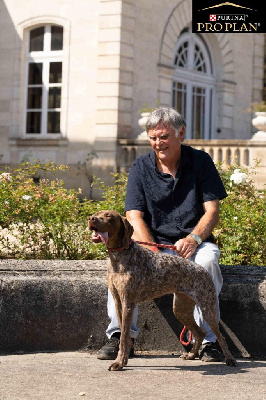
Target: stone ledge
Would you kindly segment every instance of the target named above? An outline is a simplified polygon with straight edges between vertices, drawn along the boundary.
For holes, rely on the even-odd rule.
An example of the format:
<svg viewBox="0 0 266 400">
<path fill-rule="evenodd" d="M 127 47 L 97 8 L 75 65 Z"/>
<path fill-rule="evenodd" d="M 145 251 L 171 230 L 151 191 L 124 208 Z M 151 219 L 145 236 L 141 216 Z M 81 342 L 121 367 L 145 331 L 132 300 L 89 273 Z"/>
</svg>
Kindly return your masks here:
<svg viewBox="0 0 266 400">
<path fill-rule="evenodd" d="M 15 147 L 42 147 L 40 148 L 47 147 L 56 147 L 61 146 L 59 147 L 64 147 L 68 145 L 68 141 L 67 139 L 62 137 L 61 134 L 55 134 L 55 136 L 54 137 L 48 136 L 45 138 L 38 138 L 34 137 L 28 138 L 10 138 L 9 141 L 10 146 Z"/>
<path fill-rule="evenodd" d="M 37 260 L 22 261 L 18 260 L 0 260 L 0 352 L 4 353 L 58 350 L 98 349 L 105 342 L 105 332 L 108 322 L 106 307 L 107 296 L 106 269 L 107 260 L 89 261 Z M 220 266 L 225 282 L 220 296 L 221 324 L 230 348 L 236 356 L 249 356 L 260 358 L 266 358 L 266 267 L 240 267 Z M 172 311 L 172 296 L 168 295 L 150 302 L 141 304 L 139 308 L 139 321 L 140 333 L 136 342 L 136 350 L 159 350 L 176 353 L 182 351 L 182 347 L 177 339 L 182 328 L 181 324 L 174 317 Z"/>
</svg>

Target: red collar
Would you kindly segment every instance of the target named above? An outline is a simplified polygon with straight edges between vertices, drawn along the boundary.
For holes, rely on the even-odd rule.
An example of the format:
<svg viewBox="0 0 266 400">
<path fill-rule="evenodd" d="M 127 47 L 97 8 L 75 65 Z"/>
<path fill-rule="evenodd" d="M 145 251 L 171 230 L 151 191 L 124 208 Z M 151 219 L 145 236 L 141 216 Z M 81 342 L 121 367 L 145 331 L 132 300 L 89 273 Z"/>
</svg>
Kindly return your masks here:
<svg viewBox="0 0 266 400">
<path fill-rule="evenodd" d="M 121 251 L 126 248 L 123 246 L 121 247 L 113 248 L 109 248 L 107 247 L 108 252 L 112 252 Z M 131 245 L 132 241 L 132 239 L 129 244 L 129 247 Z"/>
</svg>

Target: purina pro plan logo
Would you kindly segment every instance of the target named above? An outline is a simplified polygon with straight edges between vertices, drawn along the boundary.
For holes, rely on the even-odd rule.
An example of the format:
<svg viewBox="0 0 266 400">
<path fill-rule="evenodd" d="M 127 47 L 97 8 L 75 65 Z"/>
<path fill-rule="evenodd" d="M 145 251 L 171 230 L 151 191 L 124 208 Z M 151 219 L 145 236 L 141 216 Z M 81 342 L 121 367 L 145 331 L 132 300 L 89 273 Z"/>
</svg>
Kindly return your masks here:
<svg viewBox="0 0 266 400">
<path fill-rule="evenodd" d="M 224 2 L 219 3 L 219 0 L 192 0 L 192 31 L 195 33 L 226 32 L 235 33 L 265 33 L 266 24 L 265 19 L 265 14 L 262 8 L 263 1 L 259 0 L 236 0 L 238 3 Z"/>
</svg>

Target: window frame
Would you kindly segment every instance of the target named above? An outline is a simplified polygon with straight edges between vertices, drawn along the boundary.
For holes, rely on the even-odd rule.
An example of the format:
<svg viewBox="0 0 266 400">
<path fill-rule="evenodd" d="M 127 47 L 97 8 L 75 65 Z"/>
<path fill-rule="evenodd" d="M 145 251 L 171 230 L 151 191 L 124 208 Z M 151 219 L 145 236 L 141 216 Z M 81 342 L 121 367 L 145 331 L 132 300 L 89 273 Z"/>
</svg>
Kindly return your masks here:
<svg viewBox="0 0 266 400">
<path fill-rule="evenodd" d="M 206 45 L 202 38 L 195 34 L 193 34 L 189 31 L 181 34 L 176 44 L 173 60 L 174 71 L 172 85 L 172 98 L 171 100 L 172 106 L 176 106 L 174 98 L 174 87 L 175 83 L 186 84 L 186 97 L 185 104 L 186 114 L 185 116 L 187 125 L 186 132 L 186 139 L 195 139 L 196 132 L 192 132 L 193 117 L 195 120 L 195 115 L 192 114 L 193 106 L 193 88 L 200 88 L 205 90 L 205 98 L 204 102 L 205 112 L 203 121 L 205 126 L 204 131 L 200 139 L 212 139 L 212 132 L 214 132 L 214 113 L 215 85 L 216 81 L 213 70 L 212 61 Z M 196 45 L 200 47 L 206 64 L 206 72 L 203 72 L 193 69 L 194 63 L 194 49 Z M 177 51 L 183 43 L 188 42 L 187 64 L 186 68 L 175 65 Z M 183 112 L 183 110 L 179 110 L 178 111 Z"/>
<path fill-rule="evenodd" d="M 63 120 L 62 116 L 64 107 L 64 88 L 65 84 L 64 79 L 64 53 L 65 31 L 64 26 L 56 23 L 44 23 L 32 26 L 31 26 L 26 30 L 25 52 L 26 56 L 25 57 L 25 82 L 24 86 L 25 90 L 23 116 L 23 138 L 42 138 L 57 139 L 63 137 Z M 41 86 L 42 88 L 42 105 L 41 109 L 36 109 L 28 108 L 27 104 L 28 100 L 28 89 L 31 85 L 28 84 L 29 70 L 30 63 L 42 63 L 43 67 L 42 75 L 43 79 Z M 52 111 L 60 112 L 60 133 L 47 133 L 48 121 L 48 114 L 49 110 L 48 103 L 48 99 L 49 87 L 61 87 L 61 101 L 60 108 L 53 108 Z M 33 29 L 44 27 L 44 44 L 43 51 L 34 51 L 30 52 L 30 34 Z M 27 133 L 27 112 L 35 111 L 40 110 L 42 114 L 41 119 L 41 129 L 40 133 Z M 51 26 L 60 26 L 63 30 L 63 50 L 50 50 L 51 40 Z M 62 83 L 49 83 L 49 67 L 51 62 L 58 62 L 62 63 Z"/>
</svg>

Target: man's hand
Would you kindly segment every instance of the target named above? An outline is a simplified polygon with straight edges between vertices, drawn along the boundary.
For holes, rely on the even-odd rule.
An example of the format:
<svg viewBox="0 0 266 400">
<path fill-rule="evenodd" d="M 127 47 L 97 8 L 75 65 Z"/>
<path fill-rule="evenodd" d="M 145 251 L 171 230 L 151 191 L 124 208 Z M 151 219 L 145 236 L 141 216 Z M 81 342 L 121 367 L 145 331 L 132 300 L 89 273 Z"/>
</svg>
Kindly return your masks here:
<svg viewBox="0 0 266 400">
<path fill-rule="evenodd" d="M 187 236 L 186 238 L 178 240 L 175 244 L 176 250 L 179 256 L 183 257 L 183 258 L 187 259 L 191 256 L 192 256 L 195 251 L 197 247 L 197 244 L 191 236 Z"/>
<path fill-rule="evenodd" d="M 214 200 L 203 203 L 204 214 L 199 221 L 197 225 L 193 230 L 193 233 L 197 234 L 203 241 L 209 236 L 214 228 L 217 224 L 219 220 L 219 199 Z M 182 257 L 186 259 L 193 255 L 197 247 L 197 243 L 195 241 L 191 236 L 187 236 L 186 238 L 178 240 L 175 244 L 177 253 Z"/>
</svg>

